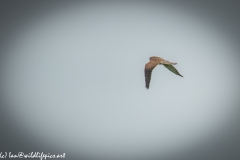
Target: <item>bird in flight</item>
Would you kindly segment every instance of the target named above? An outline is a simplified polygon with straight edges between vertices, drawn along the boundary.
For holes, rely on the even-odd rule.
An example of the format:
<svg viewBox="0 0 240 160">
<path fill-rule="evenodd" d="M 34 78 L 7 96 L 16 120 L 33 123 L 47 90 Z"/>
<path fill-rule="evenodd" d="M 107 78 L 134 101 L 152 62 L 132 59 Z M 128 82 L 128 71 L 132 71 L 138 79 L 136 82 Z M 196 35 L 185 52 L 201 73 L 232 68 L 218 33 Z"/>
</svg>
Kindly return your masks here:
<svg viewBox="0 0 240 160">
<path fill-rule="evenodd" d="M 151 78 L 152 70 L 158 65 L 163 65 L 172 72 L 179 76 L 183 77 L 177 70 L 173 65 L 176 65 L 177 63 L 170 62 L 159 57 L 154 56 L 149 58 L 150 60 L 145 66 L 145 78 L 146 88 L 149 89 L 150 82 Z"/>
</svg>

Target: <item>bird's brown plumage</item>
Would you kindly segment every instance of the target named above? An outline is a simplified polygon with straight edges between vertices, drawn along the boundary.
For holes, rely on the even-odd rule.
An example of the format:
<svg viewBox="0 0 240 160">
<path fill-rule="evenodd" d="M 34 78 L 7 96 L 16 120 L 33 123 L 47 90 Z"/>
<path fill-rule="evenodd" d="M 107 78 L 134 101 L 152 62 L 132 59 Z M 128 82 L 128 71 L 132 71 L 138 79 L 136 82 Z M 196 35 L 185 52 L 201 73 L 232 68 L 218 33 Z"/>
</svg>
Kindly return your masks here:
<svg viewBox="0 0 240 160">
<path fill-rule="evenodd" d="M 173 65 L 178 64 L 176 63 L 170 62 L 159 57 L 153 56 L 154 57 L 150 57 L 150 61 L 145 65 L 145 80 L 146 88 L 149 89 L 149 87 L 151 79 L 152 70 L 158 65 L 162 64 L 168 69 L 172 72 L 179 76 L 183 77 L 177 70 Z"/>
</svg>

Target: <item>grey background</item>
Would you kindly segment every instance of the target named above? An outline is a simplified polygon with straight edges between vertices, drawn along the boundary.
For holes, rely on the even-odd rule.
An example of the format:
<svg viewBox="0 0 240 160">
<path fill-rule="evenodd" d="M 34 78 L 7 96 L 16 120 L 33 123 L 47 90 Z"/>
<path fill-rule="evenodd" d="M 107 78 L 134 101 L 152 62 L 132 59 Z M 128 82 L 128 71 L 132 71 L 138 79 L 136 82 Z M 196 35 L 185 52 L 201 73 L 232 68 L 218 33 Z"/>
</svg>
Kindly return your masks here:
<svg viewBox="0 0 240 160">
<path fill-rule="evenodd" d="M 1 152 L 10 151 L 15 153 L 22 152 L 41 152 L 55 154 L 66 153 L 67 159 L 210 159 L 239 159 L 240 142 L 239 137 L 239 41 L 239 3 L 229 1 L 223 2 L 213 1 L 205 3 L 201 1 L 189 2 L 185 1 L 113 2 L 55 1 L 0 1 L 1 35 L 0 39 L 1 65 L 1 77 L 0 82 L 1 92 L 1 143 L 0 148 Z M 185 78 L 177 77 L 161 66 L 154 69 L 149 91 L 144 88 L 144 81 L 143 68 L 149 57 L 154 55 L 178 63 L 176 67 Z"/>
</svg>

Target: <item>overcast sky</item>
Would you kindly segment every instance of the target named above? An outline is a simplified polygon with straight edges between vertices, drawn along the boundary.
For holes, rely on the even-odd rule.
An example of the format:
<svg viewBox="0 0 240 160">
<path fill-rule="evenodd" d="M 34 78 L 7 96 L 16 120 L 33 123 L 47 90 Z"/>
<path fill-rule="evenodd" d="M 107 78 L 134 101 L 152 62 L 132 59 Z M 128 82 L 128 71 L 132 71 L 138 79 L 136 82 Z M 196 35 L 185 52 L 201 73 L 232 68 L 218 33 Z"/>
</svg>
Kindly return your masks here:
<svg viewBox="0 0 240 160">
<path fill-rule="evenodd" d="M 195 146 L 209 141 L 218 135 L 223 134 L 232 123 L 236 112 L 237 95 L 239 88 L 239 65 L 236 46 L 231 41 L 231 36 L 227 34 L 215 23 L 186 8 L 164 3 L 119 3 L 98 3 L 76 3 L 45 11 L 36 17 L 29 18 L 28 23 L 21 27 L 11 40 L 11 48 L 7 49 L 3 64 L 2 85 L 5 97 L 10 105 L 6 110 L 10 113 L 15 123 L 29 135 L 34 135 L 37 139 L 42 140 L 49 146 L 60 148 L 67 153 L 81 154 L 97 157 L 105 157 L 132 158 L 152 156 L 165 156 L 180 152 L 184 152 Z M 177 76 L 162 66 L 157 66 L 153 71 L 149 90 L 145 89 L 144 67 L 151 56 L 159 56 L 169 61 L 177 63 L 176 67 L 183 77 Z"/>
</svg>

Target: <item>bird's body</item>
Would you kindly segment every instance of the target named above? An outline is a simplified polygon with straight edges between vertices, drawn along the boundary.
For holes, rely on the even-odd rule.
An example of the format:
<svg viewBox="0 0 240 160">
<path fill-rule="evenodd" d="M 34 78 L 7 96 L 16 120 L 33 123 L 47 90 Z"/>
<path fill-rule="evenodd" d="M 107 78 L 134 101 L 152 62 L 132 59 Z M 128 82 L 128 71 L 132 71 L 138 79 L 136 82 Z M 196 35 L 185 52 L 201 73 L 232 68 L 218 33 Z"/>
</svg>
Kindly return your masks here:
<svg viewBox="0 0 240 160">
<path fill-rule="evenodd" d="M 179 76 L 183 77 L 176 69 L 173 65 L 176 65 L 177 63 L 170 62 L 159 57 L 153 56 L 154 57 L 150 57 L 150 61 L 145 65 L 145 78 L 146 88 L 149 89 L 150 82 L 151 78 L 152 70 L 158 65 L 163 65 L 172 72 Z"/>
</svg>

